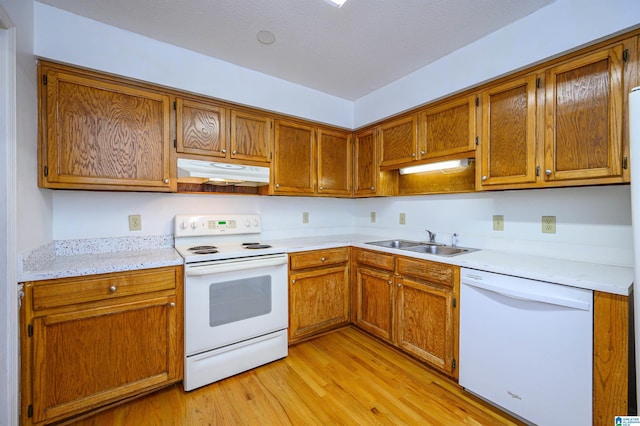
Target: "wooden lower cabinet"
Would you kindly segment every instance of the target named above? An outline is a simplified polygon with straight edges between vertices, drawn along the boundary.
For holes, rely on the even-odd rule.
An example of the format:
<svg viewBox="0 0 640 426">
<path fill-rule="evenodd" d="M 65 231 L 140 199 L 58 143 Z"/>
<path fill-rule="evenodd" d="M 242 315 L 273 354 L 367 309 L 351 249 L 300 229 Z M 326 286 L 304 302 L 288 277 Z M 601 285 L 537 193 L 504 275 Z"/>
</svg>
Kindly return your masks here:
<svg viewBox="0 0 640 426">
<path fill-rule="evenodd" d="M 423 260 L 407 258 L 368 250 L 354 249 L 354 259 L 356 274 L 356 309 L 355 322 L 360 328 L 389 342 L 452 377 L 457 378 L 456 362 L 458 347 L 458 320 L 457 301 L 459 289 L 459 267 Z"/>
<path fill-rule="evenodd" d="M 330 329 L 350 323 L 349 247 L 342 248 L 321 250 L 292 254 L 290 256 L 289 305 L 289 342 L 293 343 Z"/>
<path fill-rule="evenodd" d="M 181 380 L 183 375 L 182 302 L 183 267 L 179 266 L 137 271 L 30 282 L 25 283 L 25 296 L 22 312 L 22 386 L 22 424 L 49 424 L 166 386 Z"/>
</svg>

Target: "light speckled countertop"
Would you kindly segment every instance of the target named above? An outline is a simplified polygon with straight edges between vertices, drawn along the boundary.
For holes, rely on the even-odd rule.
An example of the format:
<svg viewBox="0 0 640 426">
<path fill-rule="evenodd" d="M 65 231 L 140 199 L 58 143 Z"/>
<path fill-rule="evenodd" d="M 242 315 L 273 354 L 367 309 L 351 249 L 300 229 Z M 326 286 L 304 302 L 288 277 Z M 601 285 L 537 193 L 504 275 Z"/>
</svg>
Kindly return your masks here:
<svg viewBox="0 0 640 426">
<path fill-rule="evenodd" d="M 451 257 L 418 253 L 370 245 L 365 242 L 390 239 L 389 238 L 369 235 L 349 234 L 345 235 L 319 236 L 272 240 L 266 242 L 289 253 L 338 247 L 352 246 L 450 264 L 468 268 L 498 273 L 627 296 L 630 294 L 633 280 L 633 268 L 550 258 L 492 250 L 481 250 Z M 44 253 L 31 257 L 31 263 L 25 262 L 27 266 L 19 277 L 21 282 L 151 268 L 180 265 L 183 261 L 176 251 L 168 245 L 172 244 L 172 236 L 162 236 L 155 240 L 146 239 L 141 241 L 121 239 L 88 240 L 81 243 L 59 242 L 54 246 L 45 247 Z"/>
</svg>

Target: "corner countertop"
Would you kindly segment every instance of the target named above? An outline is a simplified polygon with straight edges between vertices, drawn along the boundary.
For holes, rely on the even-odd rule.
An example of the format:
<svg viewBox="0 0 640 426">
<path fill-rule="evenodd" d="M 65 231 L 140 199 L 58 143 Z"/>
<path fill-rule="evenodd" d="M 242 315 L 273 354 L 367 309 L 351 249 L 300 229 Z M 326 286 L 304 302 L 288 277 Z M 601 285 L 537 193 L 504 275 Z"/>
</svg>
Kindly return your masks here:
<svg viewBox="0 0 640 426">
<path fill-rule="evenodd" d="M 372 235 L 347 234 L 343 235 L 315 236 L 265 241 L 289 253 L 350 246 L 444 263 L 479 270 L 531 279 L 625 296 L 630 295 L 633 281 L 633 268 L 536 256 L 485 249 L 450 257 L 419 253 L 398 249 L 387 248 L 365 244 L 370 241 L 385 240 L 390 238 Z M 19 277 L 20 282 L 89 275 L 179 265 L 183 264 L 183 260 L 175 250 L 166 246 L 162 248 L 150 248 L 138 250 L 119 250 L 103 253 L 84 253 L 77 251 L 67 255 L 53 255 L 38 260 L 33 267 L 21 273 Z"/>
<path fill-rule="evenodd" d="M 614 294 L 629 296 L 632 288 L 633 280 L 633 268 L 627 267 L 536 256 L 484 249 L 460 255 L 449 257 L 411 252 L 406 250 L 387 248 L 365 244 L 370 241 L 386 240 L 391 238 L 368 235 L 338 235 L 336 236 L 308 237 L 273 241 L 278 246 L 286 247 L 289 253 L 335 247 L 350 246 L 445 263 L 467 268 L 514 276 Z"/>
</svg>

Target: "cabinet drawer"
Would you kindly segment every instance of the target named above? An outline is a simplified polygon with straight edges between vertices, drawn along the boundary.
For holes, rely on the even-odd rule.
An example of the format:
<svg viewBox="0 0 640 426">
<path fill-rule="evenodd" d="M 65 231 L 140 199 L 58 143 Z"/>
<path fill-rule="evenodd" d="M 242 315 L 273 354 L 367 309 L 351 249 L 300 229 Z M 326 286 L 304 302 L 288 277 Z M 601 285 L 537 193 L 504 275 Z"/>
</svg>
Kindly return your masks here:
<svg viewBox="0 0 640 426">
<path fill-rule="evenodd" d="M 375 251 L 361 250 L 357 251 L 356 259 L 359 264 L 364 264 L 378 268 L 390 271 L 394 271 L 394 257 L 393 255 Z"/>
<path fill-rule="evenodd" d="M 349 247 L 343 247 L 341 248 L 319 250 L 290 255 L 290 269 L 293 270 L 311 268 L 342 263 L 349 261 Z"/>
<path fill-rule="evenodd" d="M 166 269 L 128 272 L 50 280 L 34 283 L 33 294 L 33 309 L 37 310 L 81 303 L 102 300 L 163 290 L 170 290 L 176 288 L 176 269 L 171 267 Z"/>
<path fill-rule="evenodd" d="M 401 275 L 406 276 L 410 276 L 451 287 L 454 285 L 455 271 L 456 266 L 423 260 L 419 260 L 402 257 L 397 257 L 396 262 L 397 267 L 396 272 Z"/>
</svg>

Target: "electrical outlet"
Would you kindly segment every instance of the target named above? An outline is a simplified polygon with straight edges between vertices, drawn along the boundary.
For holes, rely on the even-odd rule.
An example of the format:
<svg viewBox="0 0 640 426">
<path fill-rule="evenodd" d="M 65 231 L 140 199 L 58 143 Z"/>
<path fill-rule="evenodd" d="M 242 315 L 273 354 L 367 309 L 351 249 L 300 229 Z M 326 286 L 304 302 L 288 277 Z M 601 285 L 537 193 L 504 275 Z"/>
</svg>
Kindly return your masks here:
<svg viewBox="0 0 640 426">
<path fill-rule="evenodd" d="M 371 223 L 375 223 L 376 221 L 376 212 L 372 211 L 371 213 L 370 211 L 370 221 Z"/>
<path fill-rule="evenodd" d="M 406 214 L 404 213 L 400 213 L 399 218 L 399 224 L 404 225 L 406 224 Z"/>
<path fill-rule="evenodd" d="M 556 217 L 554 216 L 542 216 L 541 224 L 542 226 L 542 233 L 553 234 L 557 233 L 556 232 Z"/>
<path fill-rule="evenodd" d="M 502 215 L 493 215 L 493 230 L 496 231 L 504 231 L 504 216 Z"/>
<path fill-rule="evenodd" d="M 142 227 L 141 222 L 141 215 L 137 214 L 138 215 L 130 215 L 128 216 L 129 224 L 129 230 L 132 231 L 140 231 Z"/>
<path fill-rule="evenodd" d="M 302 223 L 304 224 L 308 224 L 309 222 L 309 212 L 303 212 L 302 215 Z"/>
</svg>

